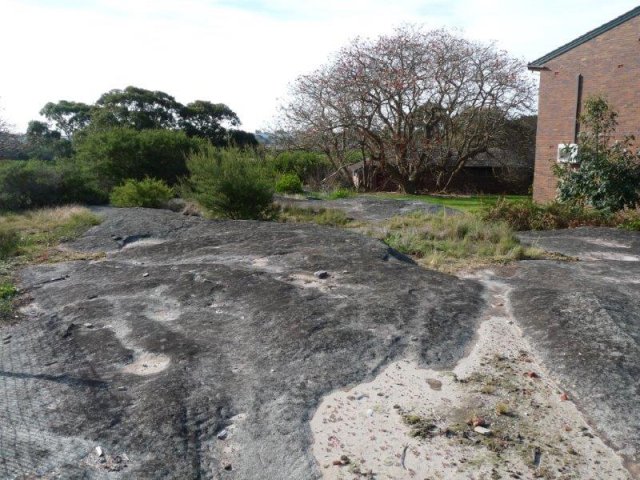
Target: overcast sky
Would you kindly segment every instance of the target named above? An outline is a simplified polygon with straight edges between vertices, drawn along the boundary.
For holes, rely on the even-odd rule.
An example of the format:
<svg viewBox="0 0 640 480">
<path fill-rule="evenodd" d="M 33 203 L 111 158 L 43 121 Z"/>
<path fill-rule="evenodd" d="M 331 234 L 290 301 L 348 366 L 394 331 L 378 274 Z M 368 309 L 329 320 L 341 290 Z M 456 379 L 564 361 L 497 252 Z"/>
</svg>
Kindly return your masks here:
<svg viewBox="0 0 640 480">
<path fill-rule="evenodd" d="M 183 103 L 198 99 L 226 103 L 240 116 L 244 128 L 251 131 L 266 127 L 275 114 L 279 99 L 286 94 L 287 86 L 296 76 L 324 63 L 330 54 L 355 36 L 375 36 L 405 22 L 459 29 L 468 39 L 492 40 L 515 56 L 531 61 L 584 33 L 638 6 L 634 0 L 279 0 L 0 0 L 0 115 L 14 125 L 15 130 L 24 131 L 29 120 L 39 118 L 38 112 L 46 102 L 64 99 L 92 103 L 105 91 L 130 85 L 167 92 Z"/>
</svg>

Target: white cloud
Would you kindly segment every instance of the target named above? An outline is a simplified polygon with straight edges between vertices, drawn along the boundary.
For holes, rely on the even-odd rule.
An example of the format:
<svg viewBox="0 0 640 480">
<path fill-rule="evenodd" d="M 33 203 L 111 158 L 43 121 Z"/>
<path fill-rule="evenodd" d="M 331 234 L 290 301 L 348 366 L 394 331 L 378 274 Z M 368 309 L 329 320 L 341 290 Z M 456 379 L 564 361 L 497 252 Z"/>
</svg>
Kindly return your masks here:
<svg viewBox="0 0 640 480">
<path fill-rule="evenodd" d="M 388 31 L 402 22 L 424 23 L 430 27 L 446 26 L 460 28 L 471 38 L 496 41 L 516 56 L 532 60 L 635 6 L 633 1 L 611 0 L 604 6 L 600 0 L 551 0 L 519 2 L 503 0 L 395 0 L 270 0 L 84 0 L 0 0 L 0 38 L 3 72 L 0 76 L 0 102 L 9 121 L 22 130 L 46 102 L 64 99 L 92 102 L 105 91 L 130 85 L 166 91 L 182 102 L 200 99 L 226 103 L 237 112 L 247 129 L 261 128 L 275 113 L 277 98 L 285 95 L 287 84 L 300 74 L 324 62 L 328 55 L 356 35 L 371 36 Z"/>
</svg>

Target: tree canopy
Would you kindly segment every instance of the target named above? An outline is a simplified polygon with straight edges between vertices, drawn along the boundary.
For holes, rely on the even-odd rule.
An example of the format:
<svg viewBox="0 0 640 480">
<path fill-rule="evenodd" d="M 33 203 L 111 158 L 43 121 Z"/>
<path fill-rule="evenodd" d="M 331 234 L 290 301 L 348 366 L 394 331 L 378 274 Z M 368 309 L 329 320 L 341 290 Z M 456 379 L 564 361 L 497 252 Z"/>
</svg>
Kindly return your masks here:
<svg viewBox="0 0 640 480">
<path fill-rule="evenodd" d="M 298 78 L 291 87 L 289 100 L 283 107 L 283 128 L 297 146 L 322 150 L 339 170 L 347 163 L 347 153 L 358 148 L 406 192 L 414 193 L 426 176 L 443 191 L 468 160 L 479 154 L 504 144 L 508 131 L 506 127 L 508 120 L 530 112 L 534 95 L 534 85 L 528 76 L 523 62 L 513 58 L 493 45 L 469 41 L 444 30 L 427 31 L 413 26 L 406 26 L 372 40 L 357 39 L 337 52 L 330 61 L 313 72 Z"/>
<path fill-rule="evenodd" d="M 45 105 L 39 113 L 51 122 L 60 131 L 68 138 L 72 138 L 73 134 L 77 131 L 87 127 L 91 121 L 91 117 L 92 107 L 84 103 L 62 100 L 57 103 L 50 102 Z"/>
<path fill-rule="evenodd" d="M 115 128 L 127 128 L 139 131 L 154 129 L 181 130 L 191 137 L 205 138 L 218 147 L 233 144 L 237 146 L 249 146 L 257 144 L 253 134 L 237 129 L 242 124 L 236 113 L 223 103 L 214 103 L 203 100 L 196 100 L 185 105 L 177 101 L 173 96 L 161 91 L 154 91 L 128 85 L 125 89 L 113 89 L 101 95 L 95 104 L 90 105 L 85 103 L 65 100 L 47 103 L 40 112 L 50 123 L 35 121 L 32 133 L 41 137 L 46 133 L 50 138 L 57 133 L 60 138 L 71 140 L 77 132 L 103 130 Z"/>
</svg>

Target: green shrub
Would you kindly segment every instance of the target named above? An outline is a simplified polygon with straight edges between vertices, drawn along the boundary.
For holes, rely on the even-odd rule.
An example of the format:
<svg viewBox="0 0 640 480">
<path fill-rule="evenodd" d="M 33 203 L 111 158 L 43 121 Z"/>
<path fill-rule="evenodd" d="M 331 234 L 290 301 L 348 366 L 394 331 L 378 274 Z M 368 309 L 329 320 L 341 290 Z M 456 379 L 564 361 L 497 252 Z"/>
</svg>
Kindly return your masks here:
<svg viewBox="0 0 640 480">
<path fill-rule="evenodd" d="M 331 165 L 325 156 L 317 153 L 301 151 L 286 151 L 280 153 L 269 161 L 276 173 L 283 174 L 295 174 L 300 178 L 303 183 L 318 186 L 331 170 Z"/>
<path fill-rule="evenodd" d="M 0 281 L 0 322 L 10 319 L 12 314 L 12 301 L 13 297 L 17 294 L 17 290 L 13 284 L 7 281 Z"/>
<path fill-rule="evenodd" d="M 280 193 L 291 193 L 289 194 L 302 193 L 303 191 L 303 186 L 301 181 L 298 175 L 294 173 L 287 173 L 280 176 L 276 182 L 275 186 L 275 190 Z"/>
<path fill-rule="evenodd" d="M 149 178 L 142 180 L 137 180 L 129 179 L 122 185 L 114 188 L 111 193 L 110 199 L 111 204 L 117 207 L 132 207 L 161 208 L 165 207 L 167 203 L 173 196 L 173 189 L 166 185 L 165 181 Z"/>
<path fill-rule="evenodd" d="M 325 199 L 333 200 L 353 197 L 356 193 L 351 190 L 343 188 L 340 188 L 335 190 L 324 195 Z"/>
<path fill-rule="evenodd" d="M 17 250 L 19 245 L 20 239 L 18 232 L 11 228 L 6 226 L 0 225 L 0 260 L 3 260 L 15 254 Z"/>
<path fill-rule="evenodd" d="M 0 210 L 18 210 L 73 203 L 101 203 L 106 199 L 97 189 L 95 179 L 89 171 L 80 167 L 70 160 L 66 159 L 55 162 L 48 162 L 36 160 L 24 161 L 5 161 L 0 164 Z"/>
<path fill-rule="evenodd" d="M 504 221 L 513 229 L 518 231 L 529 230 L 546 230 L 584 226 L 615 226 L 615 221 L 611 215 L 606 212 L 596 210 L 592 208 L 586 208 L 576 203 L 561 203 L 555 202 L 544 205 L 534 203 L 529 201 L 513 202 L 501 199 L 492 207 L 484 212 L 483 217 L 485 221 Z"/>
<path fill-rule="evenodd" d="M 254 157 L 252 153 L 233 148 L 227 149 L 220 149 L 209 146 L 205 146 L 188 158 L 187 165 L 191 175 L 189 182 L 193 197 L 205 208 L 214 215 L 235 219 L 265 219 L 272 218 L 276 211 L 273 205 L 273 180 L 265 163 Z"/>
<path fill-rule="evenodd" d="M 554 171 L 558 179 L 558 197 L 560 201 L 568 201 L 602 210 L 613 212 L 627 208 L 635 208 L 640 202 L 640 154 L 633 152 L 632 138 L 611 142 L 617 125 L 616 114 L 603 98 L 596 97 L 587 99 L 585 103 L 585 113 L 581 119 L 584 129 L 580 136 L 576 159 L 579 167 L 568 164 L 556 165 Z"/>
<path fill-rule="evenodd" d="M 96 173 L 101 190 L 108 194 L 112 188 L 129 179 L 142 180 L 147 177 L 159 179 L 172 186 L 183 176 L 187 175 L 186 157 L 204 143 L 202 140 L 187 137 L 185 132 L 159 129 L 138 131 L 125 128 L 114 128 L 110 129 L 93 131 L 80 136 L 76 144 L 76 159 L 83 167 L 87 167 Z"/>
<path fill-rule="evenodd" d="M 10 299 L 17 294 L 17 290 L 13 284 L 9 282 L 3 282 L 1 283 L 0 284 L 0 300 L 5 300 Z"/>
</svg>

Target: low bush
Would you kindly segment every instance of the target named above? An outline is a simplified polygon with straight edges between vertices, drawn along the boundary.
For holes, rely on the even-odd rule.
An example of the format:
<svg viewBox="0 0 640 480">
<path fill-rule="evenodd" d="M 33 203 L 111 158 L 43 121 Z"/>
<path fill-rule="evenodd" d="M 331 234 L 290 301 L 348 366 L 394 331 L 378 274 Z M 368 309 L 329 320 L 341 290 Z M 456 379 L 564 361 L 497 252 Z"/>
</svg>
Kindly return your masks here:
<svg viewBox="0 0 640 480">
<path fill-rule="evenodd" d="M 114 188 L 110 196 L 110 200 L 111 204 L 117 207 L 131 207 L 164 208 L 173 196 L 173 190 L 164 181 L 150 178 L 146 178 L 143 180 L 137 180 L 129 179 L 122 185 Z"/>
<path fill-rule="evenodd" d="M 324 198 L 330 200 L 335 200 L 339 199 L 348 198 L 355 196 L 355 192 L 351 190 L 343 188 L 339 188 L 323 195 Z"/>
<path fill-rule="evenodd" d="M 16 288 L 12 283 L 8 282 L 4 282 L 0 283 L 0 300 L 6 300 L 12 298 L 17 293 L 17 289 Z"/>
<path fill-rule="evenodd" d="M 567 164 L 555 165 L 554 172 L 558 178 L 558 192 L 560 201 L 567 201 L 600 210 L 614 212 L 628 208 L 634 208 L 640 204 L 640 153 L 634 148 L 632 136 L 614 141 L 614 135 L 617 125 L 617 114 L 602 97 L 592 97 L 585 101 L 584 109 L 585 113 L 580 117 L 583 130 L 580 135 L 575 161 L 577 165 Z"/>
<path fill-rule="evenodd" d="M 275 187 L 276 192 L 281 193 L 288 193 L 290 194 L 303 193 L 303 186 L 301 181 L 298 175 L 294 173 L 287 173 L 280 176 L 276 182 Z"/>
<path fill-rule="evenodd" d="M 330 163 L 325 156 L 317 153 L 301 151 L 284 151 L 269 160 L 270 164 L 276 173 L 281 174 L 294 174 L 298 176 L 304 184 L 310 185 L 315 188 L 319 188 L 324 178 L 328 175 L 332 168 Z"/>
<path fill-rule="evenodd" d="M 138 131 L 126 128 L 113 128 L 111 129 L 91 131 L 79 137 L 75 145 L 76 151 L 75 159 L 79 164 L 94 171 L 98 179 L 100 188 L 104 193 L 109 194 L 112 188 L 129 179 L 142 180 L 147 177 L 157 178 L 172 186 L 183 176 L 187 175 L 186 157 L 204 143 L 201 139 L 190 138 L 183 132 L 179 131 L 155 129 Z"/>
<path fill-rule="evenodd" d="M 546 230 L 584 226 L 614 226 L 616 222 L 614 217 L 606 212 L 584 207 L 571 202 L 563 203 L 556 202 L 543 205 L 534 203 L 530 201 L 516 202 L 510 202 L 503 199 L 498 201 L 495 205 L 484 212 L 483 217 L 485 221 L 500 221 L 505 222 L 513 229 L 518 231 L 529 230 Z"/>
<path fill-rule="evenodd" d="M 205 146 L 188 158 L 187 165 L 190 172 L 189 185 L 193 197 L 214 216 L 236 219 L 268 219 L 273 218 L 277 211 L 273 205 L 273 178 L 264 162 L 258 159 L 250 152 L 233 148 L 223 149 Z"/>
<path fill-rule="evenodd" d="M 95 179 L 90 172 L 68 159 L 55 162 L 48 162 L 36 160 L 24 161 L 11 161 L 3 162 L 0 167 L 0 210 L 7 210 L 12 211 L 58 205 L 70 203 L 85 203 L 94 204 L 101 203 L 106 200 L 105 196 L 98 191 Z"/>
</svg>

